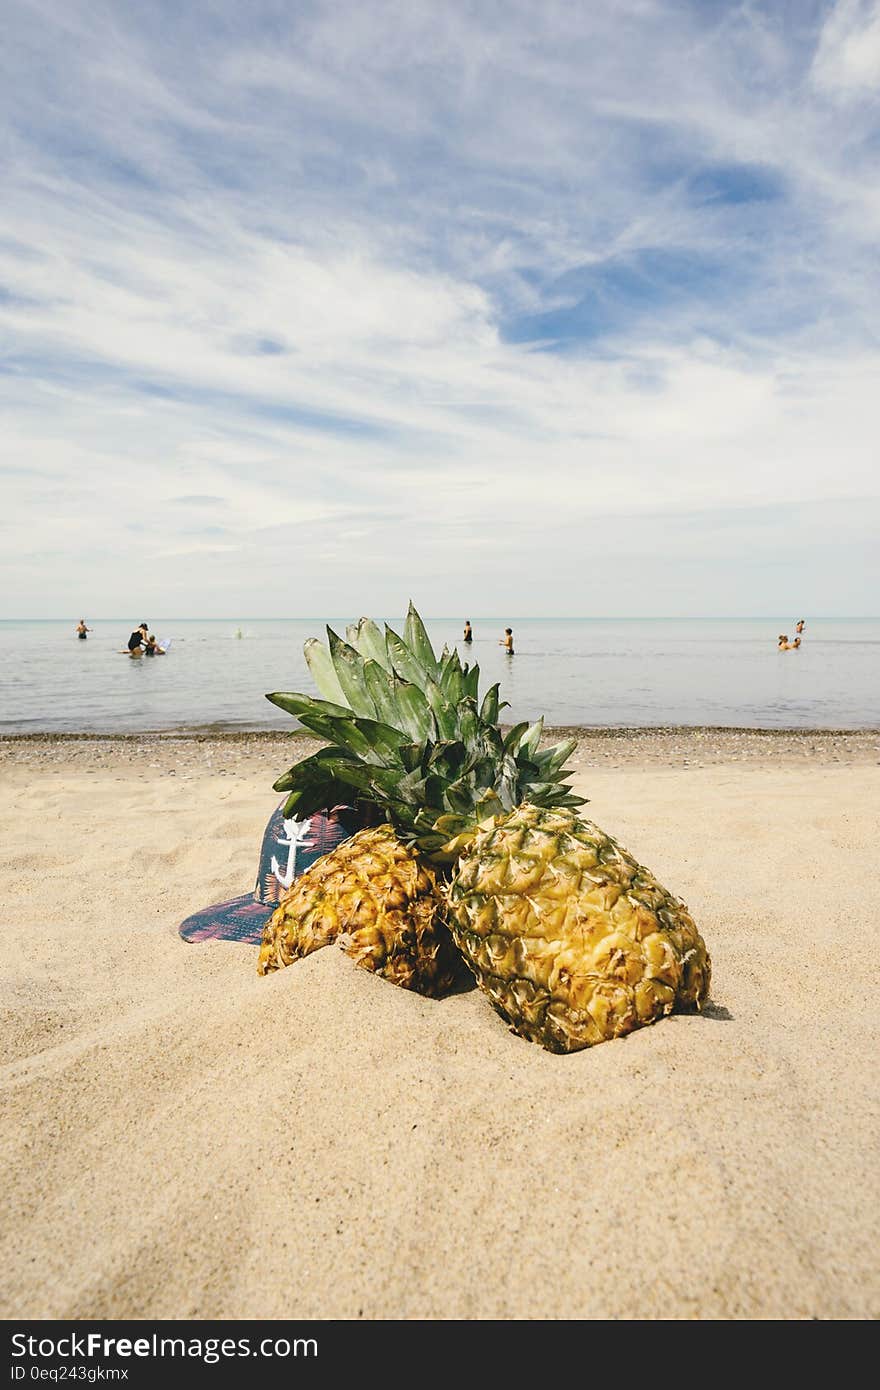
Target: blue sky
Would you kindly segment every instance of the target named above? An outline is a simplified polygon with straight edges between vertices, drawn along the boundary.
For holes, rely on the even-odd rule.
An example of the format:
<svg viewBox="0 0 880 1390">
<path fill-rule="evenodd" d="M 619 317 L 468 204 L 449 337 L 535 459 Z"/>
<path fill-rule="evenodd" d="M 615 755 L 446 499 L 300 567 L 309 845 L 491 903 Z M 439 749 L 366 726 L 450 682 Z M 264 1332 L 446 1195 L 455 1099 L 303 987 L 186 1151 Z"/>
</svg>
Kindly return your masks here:
<svg viewBox="0 0 880 1390">
<path fill-rule="evenodd" d="M 208 616 L 397 612 L 411 595 L 425 614 L 600 615 L 878 612 L 880 116 L 880 6 L 873 0 L 773 3 L 595 0 L 591 3 L 227 3 L 7 0 L 0 80 L 4 198 L 0 215 L 0 617 L 157 611 Z"/>
</svg>

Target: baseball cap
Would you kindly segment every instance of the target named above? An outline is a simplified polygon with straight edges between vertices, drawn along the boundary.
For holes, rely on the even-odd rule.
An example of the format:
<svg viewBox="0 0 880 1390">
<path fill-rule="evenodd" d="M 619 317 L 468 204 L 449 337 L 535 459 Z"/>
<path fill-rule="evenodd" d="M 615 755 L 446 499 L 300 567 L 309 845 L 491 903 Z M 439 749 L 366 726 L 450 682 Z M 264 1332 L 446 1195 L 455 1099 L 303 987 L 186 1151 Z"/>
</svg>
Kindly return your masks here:
<svg viewBox="0 0 880 1390">
<path fill-rule="evenodd" d="M 179 928 L 180 937 L 189 942 L 220 939 L 260 945 L 264 925 L 291 884 L 320 857 L 328 853 L 367 824 L 367 815 L 348 805 L 339 805 L 301 820 L 283 817 L 283 800 L 270 816 L 263 838 L 256 883 L 252 893 L 206 907 L 188 917 Z"/>
</svg>

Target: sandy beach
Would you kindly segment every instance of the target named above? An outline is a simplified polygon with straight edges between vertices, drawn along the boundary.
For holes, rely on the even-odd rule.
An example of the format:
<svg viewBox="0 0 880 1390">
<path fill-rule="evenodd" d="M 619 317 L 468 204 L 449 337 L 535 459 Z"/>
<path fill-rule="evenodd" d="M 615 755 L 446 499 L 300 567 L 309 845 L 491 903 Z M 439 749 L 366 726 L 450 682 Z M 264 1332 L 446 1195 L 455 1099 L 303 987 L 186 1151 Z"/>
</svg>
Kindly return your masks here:
<svg viewBox="0 0 880 1390">
<path fill-rule="evenodd" d="M 262 734 L 237 738 L 11 739 L 0 742 L 4 1215 L 0 1267 L 0 1315 L 6 1318 L 859 1319 L 880 1315 L 877 1040 L 880 901 L 875 841 L 880 817 L 880 735 L 692 731 L 583 733 L 574 762 L 588 812 L 689 904 L 713 956 L 712 1003 L 703 1016 L 674 1016 L 625 1039 L 562 1058 L 512 1036 L 477 990 L 430 1002 L 362 972 L 332 947 L 266 979 L 256 976 L 256 948 L 221 942 L 186 945 L 176 928 L 196 908 L 252 889 L 263 828 L 279 798 L 270 784 L 309 744 Z"/>
</svg>

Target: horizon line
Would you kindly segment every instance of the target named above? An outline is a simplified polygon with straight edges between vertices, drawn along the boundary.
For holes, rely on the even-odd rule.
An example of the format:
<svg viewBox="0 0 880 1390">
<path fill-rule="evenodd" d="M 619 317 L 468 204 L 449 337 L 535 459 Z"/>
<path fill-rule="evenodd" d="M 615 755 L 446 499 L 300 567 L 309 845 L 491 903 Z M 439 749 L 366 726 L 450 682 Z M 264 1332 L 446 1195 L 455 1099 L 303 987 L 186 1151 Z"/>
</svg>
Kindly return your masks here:
<svg viewBox="0 0 880 1390">
<path fill-rule="evenodd" d="M 742 614 L 645 614 L 631 615 L 599 614 L 491 615 L 479 615 L 471 622 L 539 622 L 622 621 L 767 621 L 780 618 L 781 612 Z M 227 622 L 239 624 L 245 622 L 313 622 L 323 624 L 329 621 L 351 623 L 352 619 L 339 615 L 269 616 L 243 615 L 224 615 L 211 617 L 206 615 L 174 615 L 162 614 L 162 620 L 180 622 Z M 880 614 L 825 613 L 812 615 L 803 621 L 880 621 Z M 27 622 L 76 623 L 79 619 L 66 615 L 48 617 L 18 616 L 0 618 L 0 623 Z M 466 620 L 448 615 L 421 615 L 426 622 L 454 622 L 459 624 Z M 126 617 L 100 615 L 91 619 L 95 622 L 129 624 L 132 620 Z"/>
</svg>

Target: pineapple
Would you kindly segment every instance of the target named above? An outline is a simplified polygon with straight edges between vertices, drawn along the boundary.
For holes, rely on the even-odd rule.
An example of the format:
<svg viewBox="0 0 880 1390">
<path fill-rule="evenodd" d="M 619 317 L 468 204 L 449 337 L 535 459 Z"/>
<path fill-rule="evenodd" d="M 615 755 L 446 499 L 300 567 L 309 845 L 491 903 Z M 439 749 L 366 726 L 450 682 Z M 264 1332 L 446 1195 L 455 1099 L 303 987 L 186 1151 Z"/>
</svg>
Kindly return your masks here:
<svg viewBox="0 0 880 1390">
<path fill-rule="evenodd" d="M 257 972 L 264 975 L 335 941 L 358 964 L 404 987 L 431 997 L 447 992 L 462 974 L 462 960 L 453 944 L 445 918 L 444 902 L 435 870 L 425 858 L 399 838 L 390 823 L 364 829 L 319 860 L 291 886 L 264 929 Z"/>
<path fill-rule="evenodd" d="M 700 1008 L 708 992 L 710 966 L 704 944 L 688 911 L 606 833 L 566 809 L 550 811 L 527 804 L 479 829 L 448 889 L 454 938 L 492 1004 L 517 1033 L 555 1052 L 568 1052 L 624 1034 L 669 1012 L 678 1004 Z"/>
<path fill-rule="evenodd" d="M 324 701 L 293 693 L 268 696 L 330 745 L 296 765 L 274 785 L 289 794 L 284 813 L 306 815 L 353 797 L 383 814 L 385 855 L 376 855 L 375 831 L 363 831 L 311 867 L 293 888 L 266 927 L 260 969 L 282 964 L 340 934 L 372 944 L 359 960 L 417 989 L 423 974 L 424 941 L 409 920 L 423 896 L 403 886 L 405 874 L 431 873 L 432 924 L 438 935 L 444 910 L 453 939 L 481 989 L 515 1032 L 556 1052 L 574 1051 L 629 1032 L 680 1007 L 700 1008 L 708 995 L 711 962 L 687 909 L 607 835 L 575 812 L 585 799 L 571 793 L 564 765 L 576 741 L 541 749 L 542 722 L 516 725 L 503 736 L 498 720 L 502 705 L 497 684 L 478 702 L 479 669 L 462 666 L 455 651 L 437 658 L 411 603 L 402 637 L 363 618 L 344 641 L 328 628 L 329 647 L 312 639 L 305 654 Z M 394 843 L 407 851 L 401 859 L 393 854 Z"/>
</svg>

